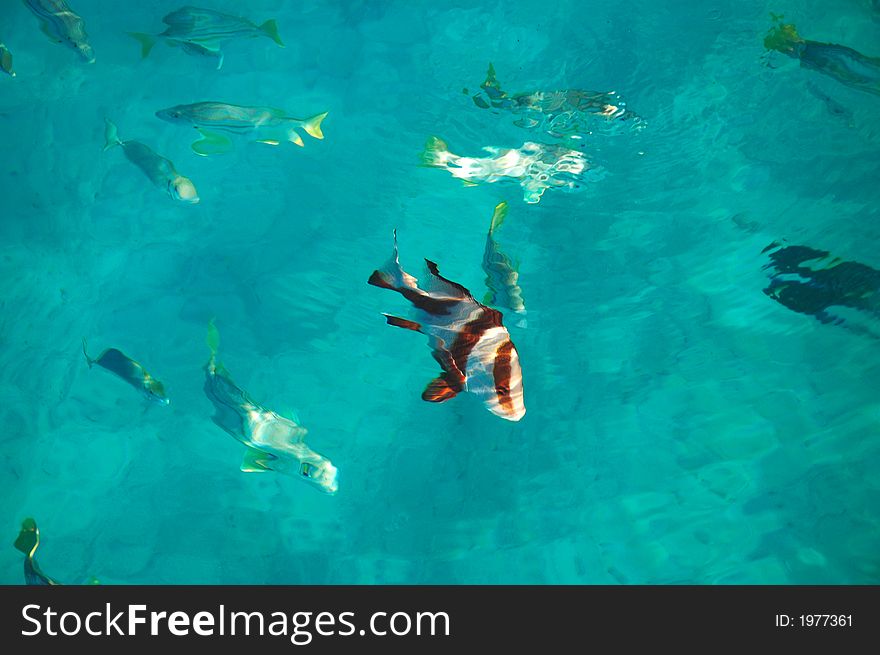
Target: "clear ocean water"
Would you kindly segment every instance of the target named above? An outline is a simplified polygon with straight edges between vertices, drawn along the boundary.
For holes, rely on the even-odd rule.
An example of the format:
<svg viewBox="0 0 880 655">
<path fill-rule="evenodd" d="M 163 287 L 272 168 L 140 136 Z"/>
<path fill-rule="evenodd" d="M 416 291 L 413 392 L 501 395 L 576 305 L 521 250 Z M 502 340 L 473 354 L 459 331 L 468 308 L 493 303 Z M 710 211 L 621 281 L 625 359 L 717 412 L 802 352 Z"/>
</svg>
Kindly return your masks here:
<svg viewBox="0 0 880 655">
<path fill-rule="evenodd" d="M 45 37 L 23 2 L 0 2 L 0 39 L 13 53 L 17 78 L 0 77 L 0 387 L 1 583 L 22 583 L 21 554 L 11 546 L 24 517 L 33 516 L 41 528 L 40 566 L 63 583 L 159 583 L 880 583 L 880 350 L 876 339 L 790 311 L 765 296 L 764 246 L 783 238 L 878 268 L 880 100 L 763 48 L 771 12 L 783 13 L 802 35 L 880 57 L 880 11 L 868 0 L 554 2 L 202 0 L 210 8 L 277 23 L 285 49 L 263 38 L 228 46 L 223 65 L 159 43 L 145 60 L 127 31 L 156 32 L 182 0 L 69 0 L 86 25 L 98 61 L 91 66 Z M 492 208 L 503 199 L 511 206 L 498 242 L 518 265 L 529 320 L 524 328 L 504 314 L 522 363 L 527 414 L 519 423 L 498 419 L 467 393 L 441 405 L 422 402 L 419 394 L 437 370 L 423 336 L 386 327 L 380 312 L 405 313 L 406 301 L 365 281 L 390 255 L 392 229 L 397 228 L 403 265 L 417 275 L 426 256 L 480 298 L 485 291 L 482 255 Z M 427 138 L 437 134 L 458 154 L 479 155 L 484 145 L 514 148 L 541 136 L 471 102 L 491 61 L 505 90 L 616 90 L 645 122 L 644 130 L 595 135 L 582 149 L 603 172 L 569 193 L 550 189 L 537 204 L 526 204 L 516 183 L 465 186 L 444 171 L 418 165 Z M 237 382 L 262 404 L 281 413 L 297 410 L 311 446 L 339 467 L 339 494 L 324 496 L 293 477 L 241 473 L 242 446 L 216 426 L 203 390 L 206 325 L 215 316 L 222 336 L 222 359 Z M 157 109 L 205 100 L 281 107 L 302 118 L 327 110 L 323 139 L 273 147 L 236 138 L 233 152 L 206 159 L 189 150 L 195 132 L 157 119 Z M 103 153 L 105 117 L 118 124 L 120 137 L 146 142 L 196 183 L 202 201 L 193 207 L 170 200 L 115 148 Z M 80 350 L 83 336 L 93 352 L 116 346 L 165 383 L 171 406 L 155 406 L 107 372 L 88 368 Z"/>
</svg>

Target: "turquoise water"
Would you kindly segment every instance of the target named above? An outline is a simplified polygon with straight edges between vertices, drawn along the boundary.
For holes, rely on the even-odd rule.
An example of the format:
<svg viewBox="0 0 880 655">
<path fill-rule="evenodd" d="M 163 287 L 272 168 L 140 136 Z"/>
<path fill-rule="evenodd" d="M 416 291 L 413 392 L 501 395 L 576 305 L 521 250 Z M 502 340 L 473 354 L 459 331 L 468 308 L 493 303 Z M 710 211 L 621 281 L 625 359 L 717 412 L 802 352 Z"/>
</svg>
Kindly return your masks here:
<svg viewBox="0 0 880 655">
<path fill-rule="evenodd" d="M 22 583 L 21 555 L 11 546 L 23 517 L 36 517 L 44 539 L 37 558 L 46 573 L 63 582 L 148 583 L 879 583 L 880 553 L 880 353 L 876 339 L 790 311 L 766 297 L 763 247 L 783 237 L 877 268 L 880 100 L 778 55 L 768 59 L 762 44 L 772 12 L 784 13 L 802 35 L 880 56 L 880 15 L 868 0 L 762 2 L 358 2 L 204 1 L 212 8 L 262 21 L 275 17 L 286 49 L 259 38 L 230 44 L 222 66 L 159 43 L 146 60 L 126 31 L 156 32 L 180 0 L 128 3 L 70 0 L 85 22 L 98 61 L 91 66 L 46 38 L 22 2 L 0 4 L 0 39 L 13 53 L 17 78 L 0 77 L 0 208 L 0 384 L 2 520 L 0 583 Z M 503 421 L 466 393 L 444 404 L 424 403 L 419 394 L 438 370 L 422 336 L 386 327 L 380 312 L 406 313 L 406 301 L 365 281 L 390 255 L 392 229 L 397 227 L 403 266 L 418 276 L 425 256 L 480 299 L 485 291 L 482 255 L 492 208 L 505 199 L 511 209 L 497 240 L 518 265 L 528 319 L 524 328 L 505 310 L 505 322 L 520 353 L 528 412 L 520 422 Z M 470 101 L 492 61 L 507 91 L 571 89 L 616 90 L 646 126 L 588 139 L 582 150 L 602 173 L 567 191 L 552 189 L 529 205 L 515 182 L 467 187 L 444 171 L 418 165 L 426 138 L 440 135 L 458 155 L 548 139 Z M 243 447 L 211 422 L 212 405 L 203 392 L 206 325 L 213 316 L 222 334 L 222 359 L 236 381 L 265 407 L 298 414 L 311 446 L 339 468 L 339 493 L 329 497 L 288 476 L 239 472 Z M 301 118 L 328 110 L 323 139 L 272 147 L 237 138 L 230 154 L 202 159 L 188 148 L 196 132 L 155 118 L 157 109 L 205 100 L 283 107 Z M 190 207 L 167 198 L 115 148 L 103 153 L 105 117 L 167 158 L 198 187 L 201 203 Z M 107 372 L 86 367 L 80 338 L 94 351 L 119 347 L 164 382 L 171 405 L 155 406 Z"/>
</svg>

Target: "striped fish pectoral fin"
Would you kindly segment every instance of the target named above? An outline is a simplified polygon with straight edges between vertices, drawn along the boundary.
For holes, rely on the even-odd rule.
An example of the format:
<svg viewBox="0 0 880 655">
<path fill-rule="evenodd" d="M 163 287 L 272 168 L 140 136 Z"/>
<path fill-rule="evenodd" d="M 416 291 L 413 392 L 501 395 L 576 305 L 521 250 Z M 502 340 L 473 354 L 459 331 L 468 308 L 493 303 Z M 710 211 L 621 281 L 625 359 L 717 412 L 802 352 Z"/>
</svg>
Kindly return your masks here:
<svg viewBox="0 0 880 655">
<path fill-rule="evenodd" d="M 446 373 L 444 373 L 428 383 L 422 394 L 422 399 L 428 402 L 441 403 L 455 397 L 459 393 L 450 382 Z"/>
<path fill-rule="evenodd" d="M 422 326 L 417 322 L 391 315 L 387 314 L 383 314 L 385 317 L 388 325 L 390 325 L 418 332 L 422 332 Z"/>
<path fill-rule="evenodd" d="M 251 447 L 247 447 L 240 467 L 242 472 L 251 472 L 260 473 L 274 470 L 268 465 L 276 458 L 272 455 Z"/>
<path fill-rule="evenodd" d="M 232 141 L 224 135 L 202 130 L 198 130 L 202 138 L 192 143 L 191 147 L 194 152 L 202 156 L 208 156 L 228 153 L 232 148 Z"/>
</svg>

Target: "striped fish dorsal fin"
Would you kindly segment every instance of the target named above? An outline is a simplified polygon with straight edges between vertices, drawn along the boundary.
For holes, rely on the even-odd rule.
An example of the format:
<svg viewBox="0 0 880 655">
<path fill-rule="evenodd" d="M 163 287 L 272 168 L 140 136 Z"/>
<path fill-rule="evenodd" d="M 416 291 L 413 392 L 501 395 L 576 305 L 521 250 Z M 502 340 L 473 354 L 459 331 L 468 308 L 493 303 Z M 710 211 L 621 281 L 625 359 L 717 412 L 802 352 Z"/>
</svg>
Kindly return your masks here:
<svg viewBox="0 0 880 655">
<path fill-rule="evenodd" d="M 426 267 L 428 273 L 424 290 L 430 294 L 440 294 L 446 297 L 464 300 L 473 299 L 469 291 L 463 286 L 447 279 L 440 275 L 437 264 L 425 258 Z"/>
</svg>

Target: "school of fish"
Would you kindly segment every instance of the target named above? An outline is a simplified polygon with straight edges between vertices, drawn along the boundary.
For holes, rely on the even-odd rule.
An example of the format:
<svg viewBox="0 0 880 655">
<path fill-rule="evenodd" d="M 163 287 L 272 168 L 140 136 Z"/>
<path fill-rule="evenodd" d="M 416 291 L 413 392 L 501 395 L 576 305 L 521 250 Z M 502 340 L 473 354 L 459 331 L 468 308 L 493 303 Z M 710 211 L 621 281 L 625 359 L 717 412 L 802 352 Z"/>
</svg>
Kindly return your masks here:
<svg viewBox="0 0 880 655">
<path fill-rule="evenodd" d="M 505 310 L 514 314 L 516 328 L 527 329 L 525 300 L 518 267 L 500 248 L 495 236 L 511 210 L 507 202 L 495 206 L 487 233 L 482 265 L 487 290 L 480 303 L 466 287 L 441 275 L 438 264 L 426 259 L 422 283 L 401 267 L 396 229 L 390 258 L 369 276 L 367 284 L 399 293 L 414 309 L 411 319 L 384 313 L 386 324 L 424 335 L 441 372 L 426 385 L 420 397 L 429 403 L 444 403 L 464 393 L 475 397 L 488 411 L 506 421 L 519 422 L 526 416 L 523 371 L 518 352 L 503 319 Z M 439 137 L 431 137 L 422 155 L 422 165 L 444 169 L 467 184 L 506 182 L 519 185 L 525 204 L 537 204 L 548 189 L 575 191 L 583 186 L 586 172 L 602 170 L 583 153 L 593 137 L 625 129 L 642 130 L 648 123 L 629 108 L 616 91 L 554 90 L 509 94 L 502 89 L 491 63 L 485 80 L 471 100 L 477 108 L 515 117 L 514 125 L 541 134 L 542 142 L 526 141 L 519 147 L 486 146 L 487 157 L 457 156 Z M 298 478 L 322 493 L 334 494 L 339 490 L 338 470 L 330 459 L 305 444 L 306 429 L 295 414 L 285 416 L 258 404 L 236 384 L 218 358 L 220 334 L 213 320 L 208 327 L 209 360 L 204 367 L 204 393 L 214 407 L 213 423 L 245 448 L 240 470 L 249 473 L 276 472 Z M 812 315 L 824 323 L 843 324 L 830 310 L 842 306 L 880 317 L 880 272 L 865 265 L 831 258 L 827 251 L 775 242 L 766 248 L 770 281 L 763 293 L 794 312 Z M 203 101 L 157 109 L 156 118 L 197 131 L 192 151 L 205 157 L 233 151 L 233 137 L 275 146 L 286 143 L 304 146 L 303 134 L 318 140 L 324 139 L 322 124 L 328 113 L 320 112 L 299 119 L 286 109 Z M 284 48 L 276 20 L 256 21 L 188 5 L 162 17 L 166 28 L 160 33 L 130 32 L 146 58 L 158 42 L 222 65 L 230 42 L 264 39 Z M 779 16 L 764 40 L 765 48 L 799 60 L 800 65 L 867 93 L 880 94 L 880 60 L 844 46 L 805 39 Z M 105 116 L 105 151 L 117 148 L 156 187 L 177 203 L 192 205 L 201 201 L 195 184 L 170 161 L 139 141 L 121 139 L 116 124 Z M 82 18 L 63 0 L 22 0 L 49 39 L 76 52 L 82 61 L 93 65 L 97 60 Z M 81 349 L 89 368 L 99 367 L 127 384 L 152 403 L 167 407 L 171 402 L 164 385 L 141 364 L 113 346 L 92 358 L 84 338 Z M 57 581 L 43 573 L 35 558 L 41 535 L 34 518 L 26 518 L 14 545 L 24 556 L 24 582 L 35 585 L 58 585 Z M 0 71 L 16 78 L 11 49 L 0 41 Z M 817 96 L 833 111 L 836 101 L 823 94 Z"/>
</svg>

